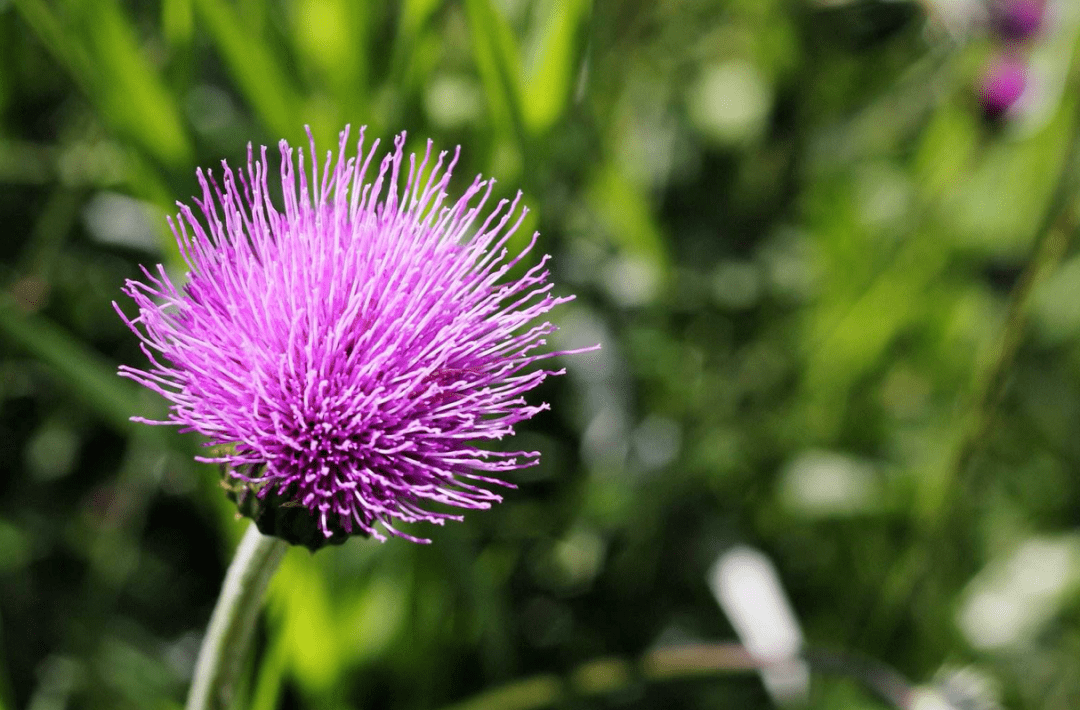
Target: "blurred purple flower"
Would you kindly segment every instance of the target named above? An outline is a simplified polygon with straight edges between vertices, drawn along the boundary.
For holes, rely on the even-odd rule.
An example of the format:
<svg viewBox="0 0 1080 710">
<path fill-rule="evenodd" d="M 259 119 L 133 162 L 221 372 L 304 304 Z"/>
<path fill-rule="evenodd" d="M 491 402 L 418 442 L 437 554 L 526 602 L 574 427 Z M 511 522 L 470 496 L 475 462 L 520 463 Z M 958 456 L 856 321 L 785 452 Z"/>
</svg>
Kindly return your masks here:
<svg viewBox="0 0 1080 710">
<path fill-rule="evenodd" d="M 993 11 L 994 27 L 999 34 L 1008 39 L 1019 40 L 1027 39 L 1033 35 L 1040 29 L 1045 11 L 1044 3 L 1040 0 L 1005 0 L 995 5 Z"/>
<path fill-rule="evenodd" d="M 362 128 L 356 157 L 346 157 L 347 127 L 335 158 L 329 152 L 320 172 L 312 139 L 310 177 L 305 171 L 303 150 L 294 171 L 293 150 L 281 141 L 284 211 L 271 204 L 265 146 L 256 161 L 249 144 L 247 169 L 236 176 L 225 162 L 223 185 L 199 169 L 201 218 L 183 203 L 172 227 L 189 271 L 186 285 L 178 289 L 161 265 L 123 288 L 139 309 L 136 318 L 120 315 L 141 340 L 150 368 L 120 367 L 121 374 L 163 395 L 171 404 L 167 421 L 150 424 L 172 424 L 204 434 L 220 455 L 198 460 L 219 463 L 259 501 L 274 500 L 309 519 L 325 539 L 361 534 L 386 539 L 379 529 L 413 541 L 424 541 L 394 529 L 392 521 L 442 523 L 462 516 L 429 509 L 428 504 L 481 510 L 502 499 L 485 485 L 509 486 L 502 474 L 538 463 L 539 452 L 493 452 L 474 444 L 514 434 L 515 425 L 548 408 L 547 404 L 527 405 L 523 395 L 557 372 L 529 366 L 563 352 L 539 352 L 556 326 L 536 320 L 573 296 L 553 297 L 544 258 L 519 277 L 506 276 L 536 246 L 537 233 L 522 251 L 511 256 L 508 243 L 527 212 L 516 197 L 486 209 L 494 181 L 476 178 L 458 201 L 448 201 L 445 191 L 460 151 L 432 156 L 431 141 L 421 162 L 412 154 L 404 166 L 404 133 L 382 159 L 374 182 L 364 182 L 379 141 L 365 150 Z"/>
<path fill-rule="evenodd" d="M 999 118 L 1016 104 L 1023 94 L 1027 83 L 1027 67 L 1019 60 L 1008 58 L 1001 58 L 994 61 L 984 72 L 979 92 L 980 102 L 986 115 L 990 118 Z"/>
</svg>

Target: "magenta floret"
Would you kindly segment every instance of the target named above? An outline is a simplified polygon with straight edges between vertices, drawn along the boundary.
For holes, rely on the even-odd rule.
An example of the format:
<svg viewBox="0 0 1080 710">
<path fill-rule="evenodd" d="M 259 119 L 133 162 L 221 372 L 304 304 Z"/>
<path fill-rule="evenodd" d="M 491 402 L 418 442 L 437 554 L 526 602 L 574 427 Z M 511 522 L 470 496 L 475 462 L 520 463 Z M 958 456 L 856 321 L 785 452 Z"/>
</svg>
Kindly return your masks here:
<svg viewBox="0 0 1080 710">
<path fill-rule="evenodd" d="M 220 185 L 210 172 L 197 171 L 203 194 L 194 200 L 199 214 L 183 203 L 172 227 L 189 270 L 186 285 L 177 287 L 161 265 L 124 285 L 139 314 L 125 320 L 142 341 L 149 368 L 121 367 L 119 373 L 163 395 L 170 403 L 167 421 L 144 421 L 198 432 L 227 452 L 199 460 L 225 464 L 231 476 L 257 492 L 305 508 L 325 537 L 342 532 L 386 539 L 382 532 L 422 542 L 394 527 L 393 522 L 461 520 L 451 509 L 485 509 L 502 499 L 488 486 L 508 486 L 502 475 L 537 463 L 538 452 L 498 452 L 477 444 L 513 434 L 515 425 L 548 408 L 548 404 L 527 405 L 523 395 L 559 371 L 531 366 L 561 353 L 542 351 L 555 326 L 539 318 L 572 297 L 553 297 L 545 256 L 520 278 L 507 275 L 536 245 L 537 234 L 521 252 L 512 255 L 507 244 L 527 212 L 518 196 L 489 207 L 493 181 L 477 177 L 459 199 L 450 201 L 445 192 L 460 151 L 433 157 L 430 140 L 422 160 L 404 154 L 404 133 L 381 160 L 374 181 L 364 181 L 380 142 L 365 149 L 362 128 L 355 157 L 346 157 L 349 130 L 341 132 L 338 156 L 328 153 L 321 172 L 312 140 L 310 177 L 301 150 L 294 170 L 294 150 L 281 141 L 283 211 L 271 203 L 265 146 L 238 176 L 226 164 Z"/>
</svg>

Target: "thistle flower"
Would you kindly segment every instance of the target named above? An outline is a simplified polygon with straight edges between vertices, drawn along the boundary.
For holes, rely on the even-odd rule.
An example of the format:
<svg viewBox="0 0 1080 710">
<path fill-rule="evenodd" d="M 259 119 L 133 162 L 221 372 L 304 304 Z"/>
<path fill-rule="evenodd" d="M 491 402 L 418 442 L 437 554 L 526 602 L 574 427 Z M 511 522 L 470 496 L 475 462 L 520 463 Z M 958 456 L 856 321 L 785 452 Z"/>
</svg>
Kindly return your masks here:
<svg viewBox="0 0 1080 710">
<path fill-rule="evenodd" d="M 538 234 L 516 255 L 508 247 L 526 212 L 518 196 L 489 207 L 494 181 L 477 177 L 456 202 L 444 193 L 461 150 L 433 158 L 430 140 L 422 160 L 404 156 L 404 132 L 380 162 L 374 182 L 365 179 L 380 142 L 365 149 L 362 128 L 355 157 L 346 157 L 349 130 L 342 131 L 336 160 L 330 152 L 320 168 L 312 135 L 308 177 L 303 150 L 294 169 L 294 150 L 281 141 L 283 212 L 271 203 L 266 147 L 238 175 L 223 161 L 223 183 L 199 169 L 201 217 L 184 203 L 171 225 L 188 270 L 186 286 L 178 287 L 161 265 L 143 272 L 146 281 L 127 281 L 123 290 L 139 309 L 135 318 L 120 315 L 141 340 L 149 368 L 121 367 L 119 373 L 157 392 L 171 403 L 167 421 L 135 420 L 153 424 L 170 424 L 205 435 L 214 454 L 197 460 L 220 464 L 242 512 L 255 518 L 261 530 L 314 548 L 357 534 L 386 540 L 382 532 L 423 543 L 393 526 L 397 522 L 461 520 L 461 515 L 444 509 L 485 509 L 502 499 L 490 486 L 514 487 L 500 477 L 538 462 L 539 453 L 492 451 L 477 444 L 514 434 L 515 425 L 548 408 L 547 403 L 528 405 L 522 395 L 562 371 L 531 367 L 560 353 L 541 350 L 555 327 L 539 318 L 572 297 L 553 297 L 545 256 L 518 278 L 507 275 L 535 246 Z"/>
<path fill-rule="evenodd" d="M 1005 0 L 992 6 L 994 28 L 1005 39 L 1020 41 L 1033 36 L 1038 32 L 1043 22 L 1046 11 L 1043 0 Z"/>
<path fill-rule="evenodd" d="M 1010 58 L 997 58 L 985 71 L 979 89 L 979 99 L 984 114 L 988 119 L 995 120 L 1001 119 L 1007 113 L 1021 100 L 1028 83 L 1028 69 L 1021 60 Z"/>
</svg>

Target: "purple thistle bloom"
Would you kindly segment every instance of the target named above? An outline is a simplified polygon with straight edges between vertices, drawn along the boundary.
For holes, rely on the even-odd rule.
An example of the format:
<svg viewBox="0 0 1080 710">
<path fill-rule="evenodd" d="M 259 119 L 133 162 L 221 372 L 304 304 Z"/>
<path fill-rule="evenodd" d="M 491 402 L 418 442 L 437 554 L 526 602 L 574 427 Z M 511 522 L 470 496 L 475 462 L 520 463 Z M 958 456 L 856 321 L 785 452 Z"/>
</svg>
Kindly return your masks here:
<svg viewBox="0 0 1080 710">
<path fill-rule="evenodd" d="M 511 256 L 507 246 L 528 210 L 519 206 L 521 193 L 486 210 L 494 181 L 476 178 L 458 201 L 444 194 L 461 149 L 433 160 L 430 140 L 422 160 L 410 154 L 404 184 L 404 132 L 381 161 L 374 182 L 364 182 L 379 141 L 365 151 L 361 128 L 356 157 L 346 157 L 347 127 L 335 158 L 329 152 L 320 173 L 312 138 L 310 178 L 302 150 L 295 171 L 292 148 L 280 142 L 284 211 L 271 204 L 265 146 L 256 161 L 249 145 L 247 170 L 235 175 L 225 162 L 223 185 L 199 169 L 201 218 L 182 202 L 176 221 L 169 220 L 188 268 L 186 285 L 178 289 L 160 264 L 143 282 L 128 280 L 123 290 L 139 308 L 135 318 L 120 315 L 141 340 L 150 368 L 121 367 L 119 373 L 157 392 L 171 403 L 168 421 L 135 420 L 153 424 L 170 424 L 203 434 L 220 454 L 197 460 L 220 463 L 253 500 L 303 512 L 325 540 L 359 534 L 385 540 L 378 527 L 411 541 L 426 542 L 393 528 L 392 521 L 442 523 L 462 516 L 428 508 L 429 504 L 483 510 L 502 499 L 485 485 L 510 486 L 501 475 L 538 463 L 539 452 L 492 452 L 473 443 L 513 435 L 515 425 L 548 408 L 548 404 L 527 405 L 523 395 L 560 370 L 532 369 L 533 363 L 570 352 L 539 352 L 556 326 L 536 320 L 573 296 L 553 297 L 544 258 L 517 279 L 505 277 L 535 246 L 538 233 L 521 252 Z"/>
<path fill-rule="evenodd" d="M 1045 13 L 1045 8 L 1042 0 L 1006 0 L 994 6 L 994 25 L 998 33 L 1007 39 L 1022 40 L 1029 38 L 1039 30 Z"/>
<path fill-rule="evenodd" d="M 999 119 L 1019 101 L 1023 94 L 1027 84 L 1027 67 L 1019 60 L 1008 58 L 998 58 L 985 70 L 979 92 L 979 99 L 985 115 L 991 119 Z"/>
<path fill-rule="evenodd" d="M 978 99 L 987 118 L 994 120 L 999 119 L 1017 103 L 1024 94 L 1027 84 L 1027 67 L 1021 62 L 1011 58 L 999 58 L 985 70 L 978 95 Z"/>
</svg>

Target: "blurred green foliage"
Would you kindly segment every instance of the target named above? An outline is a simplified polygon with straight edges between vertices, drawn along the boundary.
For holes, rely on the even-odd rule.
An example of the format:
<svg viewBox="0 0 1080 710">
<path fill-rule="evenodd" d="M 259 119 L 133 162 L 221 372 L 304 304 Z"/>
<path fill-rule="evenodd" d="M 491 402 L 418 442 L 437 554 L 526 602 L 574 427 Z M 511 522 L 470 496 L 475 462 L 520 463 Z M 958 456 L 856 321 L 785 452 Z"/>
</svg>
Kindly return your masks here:
<svg viewBox="0 0 1080 710">
<path fill-rule="evenodd" d="M 128 415 L 160 412 L 163 404 L 112 373 L 143 358 L 110 304 L 140 263 L 180 264 L 163 216 L 195 191 L 194 168 L 244 160 L 246 143 L 303 142 L 305 123 L 324 147 L 347 122 L 385 138 L 407 129 L 412 144 L 463 145 L 459 184 L 476 171 L 496 176 L 504 196 L 522 189 L 562 287 L 580 297 L 559 314 L 562 346 L 603 342 L 602 352 L 566 361 L 571 372 L 542 391 L 554 409 L 520 432 L 521 446 L 544 454 L 502 506 L 435 533 L 432 546 L 356 542 L 314 555 L 292 549 L 274 583 L 240 706 L 255 708 L 528 708 L 555 698 L 568 707 L 770 708 L 755 674 L 619 684 L 620 690 L 562 697 L 560 678 L 601 657 L 633 657 L 667 643 L 735 638 L 704 582 L 715 556 L 737 542 L 761 548 L 775 561 L 810 644 L 873 657 L 922 684 L 981 678 L 1006 707 L 1080 708 L 1080 436 L 1080 254 L 1072 242 L 1078 181 L 1077 13 L 1061 0 L 1037 37 L 1006 49 L 1026 57 L 1036 89 L 1017 113 L 993 125 L 983 120 L 974 88 L 986 59 L 1001 49 L 978 17 L 982 3 L 855 0 L 600 0 L 406 0 L 392 4 L 331 0 L 0 0 L 0 525 L 0 708 L 179 708 L 230 550 L 242 531 L 210 469 L 192 464 L 192 437 L 130 424 Z M 883 707 L 851 680 L 814 676 L 810 703 L 816 708 Z"/>
</svg>

